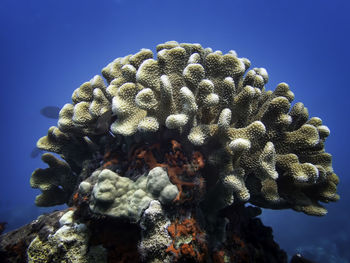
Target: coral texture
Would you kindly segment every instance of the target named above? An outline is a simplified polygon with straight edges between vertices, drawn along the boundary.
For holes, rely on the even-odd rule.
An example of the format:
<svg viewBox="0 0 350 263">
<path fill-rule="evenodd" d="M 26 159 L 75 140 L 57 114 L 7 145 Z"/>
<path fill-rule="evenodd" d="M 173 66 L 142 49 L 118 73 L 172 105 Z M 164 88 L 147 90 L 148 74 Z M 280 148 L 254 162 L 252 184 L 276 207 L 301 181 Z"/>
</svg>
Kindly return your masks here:
<svg viewBox="0 0 350 263">
<path fill-rule="evenodd" d="M 230 51 L 226 54 L 195 44 L 179 43 L 171 41 L 157 46 L 157 58 L 150 49 L 143 49 L 138 53 L 114 60 L 101 71 L 104 78 L 97 76 L 82 85 L 73 92 L 71 104 L 64 105 L 59 114 L 58 127 L 51 127 L 46 135 L 37 142 L 38 148 L 60 154 L 66 162 L 62 162 L 50 155 L 44 155 L 42 159 L 50 165 L 48 169 L 34 171 L 30 185 L 42 189 L 43 194 L 37 198 L 36 204 L 42 206 L 64 203 L 76 207 L 80 214 L 91 218 L 108 217 L 140 224 L 142 235 L 138 249 L 144 260 L 151 262 L 190 259 L 199 262 L 211 261 L 220 262 L 231 253 L 218 250 L 229 242 L 236 242 L 226 234 L 227 227 L 235 221 L 221 214 L 223 210 L 238 204 L 250 203 L 259 207 L 275 209 L 291 209 L 315 216 L 324 216 L 328 211 L 320 204 L 338 201 L 337 188 L 338 178 L 333 171 L 330 154 L 325 152 L 324 143 L 330 132 L 318 117 L 309 118 L 308 109 L 300 102 L 293 104 L 294 95 L 286 83 L 280 83 L 273 92 L 265 89 L 269 76 L 264 68 L 249 69 L 251 62 L 247 59 L 238 57 L 235 51 Z"/>
<path fill-rule="evenodd" d="M 93 197 L 90 204 L 90 209 L 95 212 L 109 215 L 115 217 L 127 217 L 133 220 L 138 221 L 144 209 L 146 209 L 151 201 L 152 200 L 158 198 L 163 203 L 171 202 L 178 195 L 178 190 L 175 185 L 172 185 L 165 171 L 161 167 L 156 167 L 151 170 L 148 175 L 139 177 L 135 182 L 129 178 L 120 176 L 110 170 L 106 169 L 92 175 L 98 179 L 93 189 Z"/>
<path fill-rule="evenodd" d="M 36 197 L 35 203 L 39 206 L 52 206 L 63 203 L 69 198 L 73 191 L 76 180 L 74 176 L 71 172 L 70 166 L 65 162 L 57 158 L 53 155 L 48 153 L 42 154 L 42 160 L 49 165 L 49 168 L 43 169 L 39 168 L 35 170 L 32 174 L 30 181 L 31 187 L 35 188 L 39 188 L 42 192 L 42 194 Z"/>
<path fill-rule="evenodd" d="M 61 226 L 53 235 L 49 235 L 46 240 L 41 240 L 39 236 L 33 239 L 27 250 L 28 260 L 29 263 L 44 262 L 80 262 L 78 263 L 96 262 L 101 263 L 106 261 L 106 253 L 104 248 L 100 247 L 88 247 L 89 231 L 85 225 L 73 222 L 73 211 L 69 211 L 61 217 L 60 222 Z"/>
</svg>

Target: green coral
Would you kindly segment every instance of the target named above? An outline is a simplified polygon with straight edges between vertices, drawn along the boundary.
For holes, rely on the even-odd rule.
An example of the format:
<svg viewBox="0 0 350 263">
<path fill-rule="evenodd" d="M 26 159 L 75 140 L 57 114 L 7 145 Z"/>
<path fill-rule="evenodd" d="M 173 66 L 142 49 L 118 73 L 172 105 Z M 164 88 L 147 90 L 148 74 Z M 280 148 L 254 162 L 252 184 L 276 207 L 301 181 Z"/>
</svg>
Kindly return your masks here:
<svg viewBox="0 0 350 263">
<path fill-rule="evenodd" d="M 291 208 L 312 215 L 322 216 L 327 210 L 319 203 L 339 200 L 336 190 L 338 178 L 333 172 L 330 155 L 324 151 L 324 143 L 329 134 L 329 130 L 319 118 L 310 118 L 306 107 L 301 103 L 291 104 L 295 97 L 286 83 L 280 83 L 274 91 L 266 91 L 265 86 L 268 81 L 267 71 L 263 68 L 249 69 L 251 62 L 245 58 L 239 58 L 233 50 L 226 54 L 207 48 L 203 48 L 198 44 L 179 43 L 171 41 L 157 46 L 157 59 L 153 58 L 153 51 L 144 48 L 136 54 L 116 59 L 103 69 L 102 73 L 107 81 L 106 86 L 101 77 L 96 76 L 89 82 L 85 83 L 73 93 L 72 104 L 65 104 L 60 113 L 58 127 L 50 128 L 48 135 L 40 139 L 38 143 L 39 148 L 62 154 L 64 159 L 79 166 L 79 160 L 89 157 L 83 149 L 88 149 L 90 140 L 110 132 L 117 137 L 136 138 L 169 130 L 176 132 L 183 140 L 205 153 L 206 157 L 210 164 L 218 170 L 214 185 L 207 194 L 216 198 L 206 198 L 209 206 L 216 207 L 210 203 L 217 199 L 217 209 L 231 204 L 236 199 L 263 207 L 277 209 Z M 72 144 L 77 145 L 76 149 L 71 148 Z"/>
<path fill-rule="evenodd" d="M 37 146 L 39 149 L 60 154 L 63 159 L 70 163 L 71 166 L 74 166 L 71 168 L 81 167 L 84 160 L 91 158 L 91 153 L 90 148 L 93 147 L 91 140 L 84 136 L 83 138 L 80 134 L 74 135 L 76 134 L 63 132 L 58 128 L 53 126 L 49 128 L 47 135 L 40 138 L 37 143 Z"/>
<path fill-rule="evenodd" d="M 38 195 L 35 201 L 36 205 L 41 206 L 52 206 L 66 203 L 72 193 L 75 186 L 76 180 L 75 176 L 72 173 L 69 165 L 65 162 L 57 158 L 53 155 L 48 153 L 42 154 L 42 160 L 49 165 L 49 168 L 43 169 L 40 168 L 35 170 L 32 174 L 30 181 L 31 188 L 39 188 L 42 192 L 42 194 Z"/>
<path fill-rule="evenodd" d="M 98 75 L 89 81 L 83 84 L 73 92 L 72 98 L 73 104 L 67 104 L 60 110 L 58 126 L 61 131 L 71 133 L 96 134 L 100 134 L 108 131 L 108 126 L 101 123 L 98 120 L 111 112 L 110 102 L 107 98 L 106 87 L 102 78 Z"/>
<path fill-rule="evenodd" d="M 90 204 L 90 208 L 93 212 L 108 215 L 114 217 L 121 217 L 128 218 L 133 221 L 138 221 L 142 213 L 148 206 L 151 201 L 158 198 L 164 204 L 170 203 L 178 195 L 178 188 L 170 182 L 167 173 L 160 167 L 155 167 L 149 172 L 147 176 L 141 176 L 135 181 L 128 178 L 120 176 L 110 170 L 106 169 L 94 172 L 91 179 L 96 181 L 96 182 L 92 190 L 92 198 Z M 82 182 L 80 185 L 80 191 L 83 193 L 86 186 L 87 182 Z"/>
</svg>

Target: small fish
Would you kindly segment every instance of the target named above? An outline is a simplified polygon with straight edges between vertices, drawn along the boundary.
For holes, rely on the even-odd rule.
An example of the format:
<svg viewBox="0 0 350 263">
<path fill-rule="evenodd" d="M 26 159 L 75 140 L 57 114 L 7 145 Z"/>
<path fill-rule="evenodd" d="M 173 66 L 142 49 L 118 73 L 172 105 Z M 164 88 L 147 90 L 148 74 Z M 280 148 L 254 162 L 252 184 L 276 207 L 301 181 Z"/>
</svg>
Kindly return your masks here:
<svg viewBox="0 0 350 263">
<path fill-rule="evenodd" d="M 39 154 L 40 154 L 44 151 L 36 147 L 31 151 L 31 152 L 30 156 L 31 158 L 35 158 L 39 156 Z"/>
<path fill-rule="evenodd" d="M 60 108 L 55 106 L 47 106 L 43 108 L 40 111 L 41 115 L 43 115 L 45 117 L 53 119 L 58 119 L 59 117 Z"/>
<path fill-rule="evenodd" d="M 99 133 L 104 132 L 109 129 L 110 123 L 112 117 L 112 113 L 111 111 L 107 111 L 101 115 L 97 120 L 97 122 L 95 128 L 95 133 Z"/>
</svg>

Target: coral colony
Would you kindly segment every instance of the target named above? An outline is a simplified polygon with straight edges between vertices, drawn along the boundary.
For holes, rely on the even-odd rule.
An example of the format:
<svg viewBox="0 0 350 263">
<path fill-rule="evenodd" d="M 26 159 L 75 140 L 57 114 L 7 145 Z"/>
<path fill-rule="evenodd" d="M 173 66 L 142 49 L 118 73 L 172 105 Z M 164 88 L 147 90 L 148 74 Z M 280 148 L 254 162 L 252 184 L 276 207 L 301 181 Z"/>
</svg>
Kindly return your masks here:
<svg viewBox="0 0 350 263">
<path fill-rule="evenodd" d="M 36 143 L 39 149 L 59 154 L 62 160 L 49 153 L 42 154 L 42 159 L 50 168 L 34 170 L 30 182 L 31 186 L 42 191 L 35 201 L 38 206 L 52 206 L 66 203 L 70 207 L 60 219 L 58 227 L 45 237 L 37 236 L 27 248 L 28 262 L 286 262 L 286 256 L 273 241 L 270 229 L 262 225 L 256 216 L 261 212 L 260 208 L 290 209 L 314 216 L 324 216 L 328 211 L 320 204 L 339 200 L 336 190 L 338 179 L 332 168 L 331 155 L 325 152 L 324 143 L 330 132 L 318 117 L 309 118 L 307 108 L 299 102 L 291 106 L 294 96 L 286 83 L 280 83 L 273 92 L 265 90 L 268 74 L 264 68 L 249 69 L 251 62 L 245 58 L 238 58 L 234 50 L 225 54 L 197 44 L 181 44 L 171 41 L 157 46 L 156 60 L 151 50 L 143 49 L 138 53 L 114 60 L 101 71 L 106 83 L 101 76 L 96 76 L 73 91 L 72 103 L 64 105 L 59 114 L 58 127 L 50 127 L 47 134 Z"/>
</svg>

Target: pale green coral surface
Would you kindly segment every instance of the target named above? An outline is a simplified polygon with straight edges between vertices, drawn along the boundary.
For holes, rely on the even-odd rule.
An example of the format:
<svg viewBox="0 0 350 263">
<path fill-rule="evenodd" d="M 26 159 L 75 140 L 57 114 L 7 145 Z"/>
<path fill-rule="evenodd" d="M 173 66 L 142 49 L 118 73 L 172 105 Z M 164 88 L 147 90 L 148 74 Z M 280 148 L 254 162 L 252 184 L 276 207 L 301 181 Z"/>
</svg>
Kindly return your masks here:
<svg viewBox="0 0 350 263">
<path fill-rule="evenodd" d="M 277 209 L 291 208 L 311 215 L 322 216 L 328 211 L 320 204 L 339 200 L 336 190 L 338 178 L 333 171 L 330 154 L 325 152 L 324 143 L 329 134 L 329 130 L 317 116 L 310 118 L 306 107 L 300 102 L 292 105 L 294 95 L 286 83 L 280 83 L 274 91 L 267 91 L 265 86 L 268 81 L 267 71 L 263 68 L 249 68 L 251 63 L 247 58 L 239 58 L 233 50 L 226 54 L 195 44 L 179 43 L 171 41 L 157 46 L 157 58 L 150 49 L 143 49 L 138 53 L 114 60 L 101 71 L 107 81 L 107 85 L 99 75 L 80 86 L 72 95 L 72 103 L 64 106 L 61 111 L 57 127 L 51 127 L 47 135 L 39 140 L 38 148 L 59 153 L 70 163 L 78 166 L 84 152 L 93 146 L 88 138 L 95 138 L 111 132 L 115 137 L 135 138 L 145 134 L 153 134 L 167 130 L 176 131 L 183 139 L 183 143 L 187 143 L 207 154 L 206 158 L 209 164 L 217 168 L 216 186 L 207 195 L 208 206 L 219 209 L 229 205 L 236 199 L 263 207 Z M 153 198 L 145 189 L 145 183 L 142 178 L 132 182 L 122 175 L 102 171 L 101 177 L 93 188 L 93 199 L 95 203 L 91 205 L 93 211 L 101 212 L 97 202 L 113 203 L 128 200 L 121 205 L 113 205 L 112 214 L 121 214 L 136 218 Z M 58 203 L 57 198 L 48 194 L 46 185 L 56 178 L 57 168 L 53 167 L 52 174 L 32 185 L 40 188 L 47 197 L 45 202 L 36 202 L 40 205 Z M 173 186 L 163 188 L 164 194 L 157 197 L 160 201 L 169 200 L 177 190 Z M 152 184 L 147 191 L 156 190 L 160 181 L 148 179 Z M 32 176 L 39 179 L 38 171 Z M 115 201 L 127 195 L 125 200 Z"/>
</svg>

